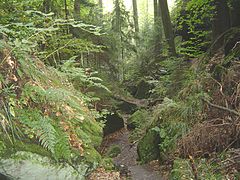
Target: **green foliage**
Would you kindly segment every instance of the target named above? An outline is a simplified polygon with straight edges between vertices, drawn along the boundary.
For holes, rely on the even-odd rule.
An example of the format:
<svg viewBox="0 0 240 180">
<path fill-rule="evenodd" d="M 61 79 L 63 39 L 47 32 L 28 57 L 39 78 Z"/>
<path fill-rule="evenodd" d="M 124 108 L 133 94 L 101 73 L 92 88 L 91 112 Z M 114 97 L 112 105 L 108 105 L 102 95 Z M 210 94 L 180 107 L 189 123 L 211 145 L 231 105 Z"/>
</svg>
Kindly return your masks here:
<svg viewBox="0 0 240 180">
<path fill-rule="evenodd" d="M 151 124 L 151 116 L 149 112 L 145 110 L 139 110 L 132 114 L 132 115 L 128 120 L 128 126 L 131 127 L 131 125 L 134 129 L 129 137 L 131 141 L 135 141 L 141 138 L 143 138 L 142 137 Z"/>
<path fill-rule="evenodd" d="M 213 0 L 208 0 L 204 1 L 200 0 L 190 0 L 188 1 L 178 0 L 174 10 L 173 11 L 173 15 L 175 23 L 177 28 L 177 32 L 183 37 L 183 42 L 181 45 L 180 50 L 179 48 L 180 53 L 187 55 L 191 57 L 195 57 L 200 55 L 204 53 L 209 46 L 211 40 L 210 36 L 211 32 L 211 21 L 214 14 L 215 7 L 213 4 Z"/>
<path fill-rule="evenodd" d="M 166 157 L 175 150 L 177 144 L 177 140 L 181 137 L 188 132 L 188 127 L 187 123 L 181 122 L 167 122 L 160 125 L 162 126 L 159 127 L 157 126 L 151 129 L 159 134 L 161 141 L 160 145 L 159 143 L 160 153 L 160 158 L 164 159 Z"/>
<path fill-rule="evenodd" d="M 220 165 L 215 162 L 210 163 L 205 159 L 196 159 L 196 161 L 194 161 L 194 165 L 196 169 L 197 167 L 197 172 L 193 172 L 192 166 L 192 162 L 191 162 L 188 160 L 181 159 L 177 159 L 174 161 L 173 170 L 171 171 L 171 175 L 170 179 L 173 180 L 177 180 L 182 179 L 187 180 L 194 179 L 194 173 L 197 173 L 199 179 L 203 179 L 214 180 L 219 179 L 223 179 L 227 178 L 225 177 L 221 174 L 221 172 L 216 171 L 217 167 L 218 169 Z"/>
<path fill-rule="evenodd" d="M 75 88 L 81 90 L 81 92 L 86 93 L 90 90 L 94 88 L 98 88 L 106 90 L 107 92 L 111 92 L 110 91 L 107 87 L 102 84 L 102 79 L 98 77 L 96 77 L 96 74 L 99 72 L 88 72 L 82 68 L 76 67 L 75 67 L 77 64 L 74 59 L 77 57 L 72 57 L 71 59 L 67 61 L 62 65 L 60 67 L 61 71 L 68 76 L 68 78 L 73 84 Z M 91 71 L 91 69 L 88 69 L 88 71 Z"/>
<path fill-rule="evenodd" d="M 115 167 L 114 166 L 112 158 L 103 158 L 101 163 L 101 167 L 102 166 L 107 170 L 111 170 Z"/>
<path fill-rule="evenodd" d="M 54 157 L 57 159 L 65 159 L 70 160 L 71 158 L 71 154 L 72 154 L 69 143 L 68 136 L 64 133 L 63 132 L 58 130 L 58 132 L 56 132 L 57 136 L 57 137 L 54 148 Z"/>
<path fill-rule="evenodd" d="M 0 141 L 0 156 L 6 151 L 6 147 L 3 141 Z"/>
<path fill-rule="evenodd" d="M 146 163 L 149 162 L 153 160 L 159 159 L 160 156 L 159 145 L 161 142 L 159 135 L 159 133 L 151 129 L 147 131 L 147 132 L 139 142 L 137 148 L 139 159 L 142 163 Z"/>
<path fill-rule="evenodd" d="M 116 157 L 117 155 L 121 153 L 121 147 L 120 149 L 119 145 L 112 145 L 108 150 L 106 153 L 106 156 L 112 158 Z"/>
<path fill-rule="evenodd" d="M 47 43 L 51 37 L 56 38 L 56 36 L 60 36 L 64 29 L 69 26 L 79 28 L 87 33 L 92 34 L 99 35 L 99 31 L 97 27 L 78 22 L 53 19 L 51 15 L 47 15 L 37 11 L 25 11 L 26 19 L 34 23 L 28 24 L 20 18 L 15 20 L 20 23 L 7 24 L 0 27 L 1 32 L 5 34 L 9 39 L 6 43 L 4 40 L 1 44 L 9 49 L 9 57 L 4 57 L 0 64 L 1 78 L 1 87 L 0 92 L 4 97 L 0 103 L 0 107 L 6 107 L 1 112 L 1 122 L 8 122 L 1 125 L 1 131 L 5 133 L 9 140 L 14 141 L 24 140 L 22 147 L 15 144 L 9 145 L 9 149 L 23 150 L 43 154 L 39 151 L 35 151 L 35 147 L 23 148 L 26 144 L 25 141 L 31 144 L 35 143 L 50 152 L 51 157 L 57 160 L 69 161 L 76 157 L 88 158 L 84 156 L 84 147 L 94 148 L 100 144 L 102 137 L 102 124 L 95 121 L 94 117 L 97 113 L 88 109 L 86 104 L 96 100 L 91 95 L 83 95 L 84 91 L 80 92 L 80 88 L 74 87 L 72 77 L 79 82 L 81 82 L 82 88 L 89 87 L 96 87 L 109 90 L 101 84 L 101 79 L 94 76 L 86 76 L 83 71 L 77 72 L 80 68 L 66 67 L 65 71 L 60 71 L 52 67 L 46 67 L 38 58 L 45 62 L 44 56 L 48 58 L 60 52 L 64 47 L 59 47 L 57 51 L 48 52 L 51 54 L 43 55 L 46 50 L 39 47 L 43 42 Z M 75 44 L 77 47 L 84 46 L 86 49 L 92 45 L 91 43 L 87 45 L 87 41 L 83 40 L 81 44 Z M 72 57 L 75 53 L 62 52 L 66 54 L 61 57 Z M 3 67 L 9 67 L 12 71 L 6 72 Z M 81 133 L 74 132 L 79 127 L 81 127 Z M 49 21 L 42 28 L 43 21 Z M 92 163 L 95 161 L 93 157 L 89 162 Z M 58 66 L 59 70 L 66 65 Z M 78 146 L 71 147 L 78 142 Z M 78 51 L 70 47 L 72 51 Z M 4 142 L 8 139 L 4 137 Z M 58 64 L 63 60 L 61 58 Z M 81 79 L 77 79 L 82 75 Z M 72 141 L 70 144 L 70 136 Z M 50 154 L 42 153 L 46 155 Z"/>
</svg>

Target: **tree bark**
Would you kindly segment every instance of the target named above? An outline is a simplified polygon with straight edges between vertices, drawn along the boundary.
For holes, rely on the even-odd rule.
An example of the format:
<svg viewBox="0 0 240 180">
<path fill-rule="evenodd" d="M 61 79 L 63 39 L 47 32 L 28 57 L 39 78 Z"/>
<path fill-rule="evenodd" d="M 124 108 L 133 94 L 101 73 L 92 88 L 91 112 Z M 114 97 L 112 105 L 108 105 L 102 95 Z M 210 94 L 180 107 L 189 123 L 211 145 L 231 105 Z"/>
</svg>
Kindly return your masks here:
<svg viewBox="0 0 240 180">
<path fill-rule="evenodd" d="M 51 0 L 44 0 L 43 3 L 43 12 L 46 13 L 50 13 L 51 5 Z"/>
<path fill-rule="evenodd" d="M 171 22 L 170 15 L 168 7 L 167 0 L 159 0 L 159 2 L 161 13 L 163 25 L 164 31 L 165 36 L 169 47 L 169 51 L 170 55 L 175 56 L 177 55 L 176 52 L 175 44 L 174 40 L 174 36 L 173 29 Z"/>
<path fill-rule="evenodd" d="M 215 2 L 214 2 L 216 7 L 215 12 L 216 10 L 215 15 L 213 19 L 212 28 L 212 33 L 213 41 L 215 41 L 218 37 L 219 36 L 223 33 L 230 28 L 230 17 L 229 8 L 227 2 L 227 0 L 215 0 Z"/>
<path fill-rule="evenodd" d="M 139 32 L 139 28 L 138 17 L 138 12 L 137 1 L 136 0 L 132 0 L 133 6 L 133 12 L 134 16 L 133 14 L 135 28 L 136 36 L 137 37 Z"/>
<path fill-rule="evenodd" d="M 120 33 L 121 31 L 121 13 L 120 4 L 119 0 L 115 0 L 115 8 L 116 14 L 114 27 L 115 31 Z"/>
<path fill-rule="evenodd" d="M 154 0 L 154 25 L 156 29 L 157 22 L 158 20 L 157 21 L 158 15 L 158 0 Z"/>
<path fill-rule="evenodd" d="M 81 0 L 75 0 L 74 3 L 74 20 L 80 20 L 80 10 Z"/>
<path fill-rule="evenodd" d="M 238 0 L 232 0 L 231 7 L 232 5 L 232 8 L 230 12 L 231 18 L 231 27 L 235 27 L 240 26 L 240 18 L 239 20 L 240 16 L 240 1 Z"/>
<path fill-rule="evenodd" d="M 103 15 L 103 1 L 101 0 L 99 0 L 99 4 L 100 12 L 100 18 L 102 21 Z"/>
<path fill-rule="evenodd" d="M 158 0 L 154 0 L 154 31 L 155 39 L 154 52 L 154 56 L 156 60 L 159 56 L 161 52 L 162 47 L 161 40 L 161 26 L 160 28 L 161 24 L 161 20 L 160 9 L 159 5 Z"/>
<path fill-rule="evenodd" d="M 65 18 L 68 19 L 68 11 L 67 0 L 64 0 L 64 4 L 65 14 Z"/>
</svg>

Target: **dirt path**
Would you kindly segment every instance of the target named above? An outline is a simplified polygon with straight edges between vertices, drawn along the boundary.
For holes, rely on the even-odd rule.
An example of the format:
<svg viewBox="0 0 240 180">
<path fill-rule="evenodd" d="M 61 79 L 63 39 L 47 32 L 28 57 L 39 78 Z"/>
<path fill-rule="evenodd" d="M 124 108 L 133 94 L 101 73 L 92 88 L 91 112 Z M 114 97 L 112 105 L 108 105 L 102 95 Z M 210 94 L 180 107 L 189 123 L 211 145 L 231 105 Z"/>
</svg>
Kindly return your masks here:
<svg viewBox="0 0 240 180">
<path fill-rule="evenodd" d="M 164 180 L 159 173 L 159 172 L 154 170 L 151 166 L 147 165 L 139 165 L 137 161 L 137 146 L 136 144 L 132 145 L 129 141 L 128 139 L 130 132 L 125 128 L 122 129 L 122 130 L 112 134 L 106 137 L 105 138 L 104 144 L 105 148 L 107 148 L 113 145 L 117 145 L 121 148 L 121 152 L 118 156 L 113 159 L 115 164 L 122 172 L 127 174 L 131 176 L 129 177 L 134 180 Z"/>
</svg>

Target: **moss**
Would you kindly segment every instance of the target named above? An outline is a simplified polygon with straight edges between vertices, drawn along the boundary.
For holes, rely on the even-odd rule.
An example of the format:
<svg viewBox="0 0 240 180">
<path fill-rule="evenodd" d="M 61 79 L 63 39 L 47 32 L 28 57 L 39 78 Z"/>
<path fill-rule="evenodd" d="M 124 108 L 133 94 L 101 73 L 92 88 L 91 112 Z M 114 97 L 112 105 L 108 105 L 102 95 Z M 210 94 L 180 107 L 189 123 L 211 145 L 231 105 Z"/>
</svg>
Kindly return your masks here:
<svg viewBox="0 0 240 180">
<path fill-rule="evenodd" d="M 201 179 L 218 180 L 222 179 L 226 179 L 221 173 L 216 171 L 218 165 L 215 163 L 208 164 L 210 163 L 205 159 L 194 159 L 195 165 L 198 171 L 198 178 Z M 187 159 L 181 159 L 177 158 L 179 159 L 174 160 L 173 164 L 173 168 L 170 174 L 170 180 L 189 179 L 194 179 L 194 174 L 191 166 L 191 162 Z"/>
<path fill-rule="evenodd" d="M 143 136 L 148 128 L 150 127 L 152 122 L 151 118 L 151 114 L 148 111 L 144 110 L 137 110 L 128 120 L 128 124 L 127 126 L 129 130 L 134 129 L 131 134 L 129 138 L 131 142 L 136 141 L 143 137 Z"/>
<path fill-rule="evenodd" d="M 159 134 L 154 131 L 151 130 L 146 133 L 146 134 L 140 141 L 137 148 L 138 153 L 140 161 L 143 163 L 147 163 L 148 162 L 159 158 L 159 153 L 160 155 L 159 149 L 160 139 Z"/>
<path fill-rule="evenodd" d="M 101 166 L 105 168 L 107 170 L 113 170 L 114 168 L 114 166 L 112 158 L 103 158 L 101 162 Z"/>
<path fill-rule="evenodd" d="M 100 163 L 102 159 L 102 158 L 98 151 L 97 151 L 93 148 L 85 148 L 84 155 L 85 158 L 87 162 L 94 163 Z"/>
<path fill-rule="evenodd" d="M 6 149 L 6 147 L 3 141 L 0 141 L 0 156 L 5 153 Z"/>
<path fill-rule="evenodd" d="M 133 129 L 139 127 L 141 127 L 147 120 L 149 116 L 149 115 L 148 111 L 144 110 L 139 110 L 137 111 L 133 114 L 131 116 L 128 120 L 128 128 Z"/>
<path fill-rule="evenodd" d="M 88 121 L 84 121 L 81 125 L 81 126 L 78 132 L 77 132 L 79 137 L 83 138 L 92 145 L 96 147 L 100 145 L 102 141 L 103 134 L 102 127 L 99 122 L 93 121 L 94 122 Z M 86 138 L 87 136 L 87 140 Z"/>
<path fill-rule="evenodd" d="M 119 145 L 112 145 L 109 149 L 106 154 L 107 156 L 113 158 L 117 156 L 117 155 L 121 153 L 121 147 L 120 149 Z"/>
<path fill-rule="evenodd" d="M 14 148 L 18 151 L 23 151 L 35 153 L 43 156 L 52 157 L 50 152 L 43 148 L 39 145 L 35 144 L 22 143 L 21 141 L 16 141 L 14 145 Z"/>
<path fill-rule="evenodd" d="M 140 99 L 144 99 L 149 98 L 150 94 L 149 92 L 152 88 L 152 87 L 145 79 L 141 79 L 137 84 L 137 89 L 138 87 L 136 94 L 133 96 Z"/>
</svg>

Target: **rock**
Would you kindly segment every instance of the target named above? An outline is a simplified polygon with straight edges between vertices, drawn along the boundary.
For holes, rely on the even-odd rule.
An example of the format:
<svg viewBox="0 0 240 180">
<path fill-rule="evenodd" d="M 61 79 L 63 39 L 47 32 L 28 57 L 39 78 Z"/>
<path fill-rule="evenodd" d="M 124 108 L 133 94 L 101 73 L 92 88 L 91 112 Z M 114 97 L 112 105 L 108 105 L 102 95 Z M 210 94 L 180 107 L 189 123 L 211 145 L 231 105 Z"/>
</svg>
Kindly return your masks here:
<svg viewBox="0 0 240 180">
<path fill-rule="evenodd" d="M 121 129 L 124 127 L 124 121 L 122 117 L 116 112 L 115 113 L 107 115 L 106 119 L 106 123 L 104 129 L 103 128 L 104 136 L 105 136 Z"/>
<path fill-rule="evenodd" d="M 130 129 L 134 129 L 140 127 L 141 127 L 142 124 L 146 124 L 145 123 L 147 120 L 149 116 L 149 113 L 145 110 L 139 110 L 137 111 L 133 114 L 131 116 L 128 120 L 127 124 L 127 128 Z"/>
<path fill-rule="evenodd" d="M 118 109 L 122 111 L 123 112 L 128 113 L 126 114 L 131 114 L 135 112 L 137 108 L 137 106 L 138 105 L 134 104 L 124 101 L 121 102 L 117 105 Z"/>
<path fill-rule="evenodd" d="M 0 174 L 0 179 L 3 180 L 9 180 L 11 179 L 7 176 L 1 173 Z"/>
<path fill-rule="evenodd" d="M 160 140 L 159 134 L 157 132 L 150 130 L 146 133 L 146 134 L 139 142 L 137 148 L 138 155 L 141 162 L 146 163 L 150 161 L 158 159 L 160 154 L 159 148 Z"/>
<path fill-rule="evenodd" d="M 138 82 L 137 87 L 138 88 L 136 93 L 135 93 L 134 97 L 140 99 L 145 99 L 149 98 L 150 94 L 150 92 L 149 91 L 153 88 L 151 84 L 146 81 L 145 79 L 142 79 Z"/>
<path fill-rule="evenodd" d="M 49 180 L 49 179 L 54 180 L 79 180 L 84 179 L 87 174 L 89 167 L 89 165 L 82 163 L 73 167 L 67 163 L 55 163 L 49 158 L 32 153 L 28 152 L 20 151 L 13 155 L 8 159 L 1 159 L 0 162 L 1 167 L 0 169 L 0 173 L 4 175 L 6 175 L 12 178 L 22 180 L 30 180 L 34 179 Z"/>
</svg>

